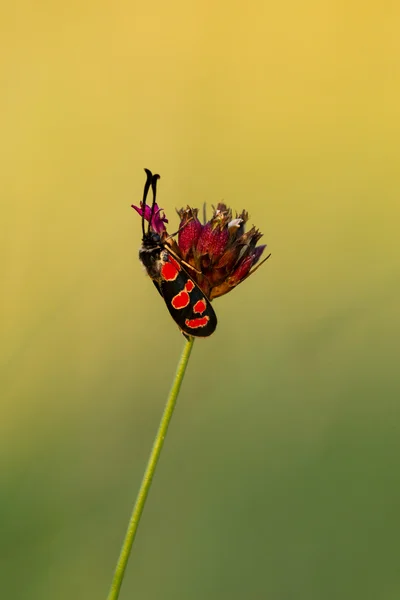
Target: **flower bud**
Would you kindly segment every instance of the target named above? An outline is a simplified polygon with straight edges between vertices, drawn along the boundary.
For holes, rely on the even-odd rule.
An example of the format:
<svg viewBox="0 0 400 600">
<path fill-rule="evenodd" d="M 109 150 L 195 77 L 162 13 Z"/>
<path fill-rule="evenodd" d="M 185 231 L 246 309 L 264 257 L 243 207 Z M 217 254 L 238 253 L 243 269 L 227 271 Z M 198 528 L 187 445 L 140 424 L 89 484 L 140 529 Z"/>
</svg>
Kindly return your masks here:
<svg viewBox="0 0 400 600">
<path fill-rule="evenodd" d="M 178 213 L 181 219 L 178 237 L 178 244 L 183 258 L 186 259 L 193 248 L 195 248 L 202 231 L 203 227 L 197 216 L 198 210 L 187 207 L 187 209 L 181 209 Z"/>
</svg>

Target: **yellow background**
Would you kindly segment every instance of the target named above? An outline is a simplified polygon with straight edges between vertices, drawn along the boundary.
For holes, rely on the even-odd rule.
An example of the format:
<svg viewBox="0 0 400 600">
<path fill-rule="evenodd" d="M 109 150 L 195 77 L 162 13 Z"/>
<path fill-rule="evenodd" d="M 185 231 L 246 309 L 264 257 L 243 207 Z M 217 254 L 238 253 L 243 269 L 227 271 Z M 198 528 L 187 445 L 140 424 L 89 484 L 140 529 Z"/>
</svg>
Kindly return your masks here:
<svg viewBox="0 0 400 600">
<path fill-rule="evenodd" d="M 396 599 L 400 596 L 399 552 L 399 416 L 400 253 L 399 249 L 400 11 L 398 2 L 159 2 L 22 2 L 4 8 L 0 23 L 1 239 L 1 419 L 0 574 L 2 597 L 23 600 L 105 598 L 131 508 L 184 340 L 137 260 L 141 221 L 129 205 L 140 201 L 147 167 L 161 174 L 159 201 L 170 219 L 170 231 L 177 229 L 176 207 L 224 201 L 238 211 L 246 207 L 273 255 L 246 284 L 214 303 L 220 324 L 212 338 L 197 341 L 127 572 L 121 597 L 147 599 Z"/>
</svg>

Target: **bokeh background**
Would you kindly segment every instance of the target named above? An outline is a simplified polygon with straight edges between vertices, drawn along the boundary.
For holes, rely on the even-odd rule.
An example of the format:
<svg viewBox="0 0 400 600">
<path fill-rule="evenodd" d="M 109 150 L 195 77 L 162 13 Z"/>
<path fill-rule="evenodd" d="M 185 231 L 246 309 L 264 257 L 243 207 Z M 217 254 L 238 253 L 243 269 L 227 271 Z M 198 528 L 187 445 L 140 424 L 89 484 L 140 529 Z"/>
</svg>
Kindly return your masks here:
<svg viewBox="0 0 400 600">
<path fill-rule="evenodd" d="M 170 218 L 171 231 L 177 229 L 176 207 L 225 201 L 235 209 L 247 208 L 272 252 L 270 260 L 244 285 L 214 303 L 220 323 L 212 338 L 197 341 L 127 571 L 120 598 L 160 599 L 397 599 L 400 594 L 399 544 L 400 454 L 399 296 L 400 292 L 399 204 L 400 5 L 395 2 L 199 2 L 21 2 L 5 5 L 1 21 L 1 269 L 0 574 L 2 597 L 15 600 L 105 598 L 131 509 L 184 341 L 137 260 L 141 222 L 129 205 L 141 199 L 145 166 L 161 174 L 158 199 Z"/>
</svg>

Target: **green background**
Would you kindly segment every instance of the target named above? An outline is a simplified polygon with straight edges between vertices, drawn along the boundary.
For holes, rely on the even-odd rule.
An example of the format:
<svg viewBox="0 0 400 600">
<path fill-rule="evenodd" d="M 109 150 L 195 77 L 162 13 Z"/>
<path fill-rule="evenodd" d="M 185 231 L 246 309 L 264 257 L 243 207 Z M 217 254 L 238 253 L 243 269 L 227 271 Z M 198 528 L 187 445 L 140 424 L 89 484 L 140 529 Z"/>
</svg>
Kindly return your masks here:
<svg viewBox="0 0 400 600">
<path fill-rule="evenodd" d="M 141 221 L 129 205 L 141 199 L 146 167 L 160 173 L 159 200 L 170 220 L 170 232 L 177 229 L 176 207 L 227 202 L 235 211 L 246 207 L 273 255 L 250 280 L 214 304 L 220 324 L 212 338 L 197 341 L 129 564 L 120 599 L 367 599 L 394 600 L 400 597 L 399 541 L 400 453 L 399 296 L 400 292 L 399 203 L 400 8 L 397 2 L 185 2 L 21 2 L 5 6 L 1 19 L 0 159 L 2 208 L 0 248 L 1 259 L 0 597 L 22 600 L 106 597 L 128 518 L 184 341 L 138 261 Z"/>
</svg>

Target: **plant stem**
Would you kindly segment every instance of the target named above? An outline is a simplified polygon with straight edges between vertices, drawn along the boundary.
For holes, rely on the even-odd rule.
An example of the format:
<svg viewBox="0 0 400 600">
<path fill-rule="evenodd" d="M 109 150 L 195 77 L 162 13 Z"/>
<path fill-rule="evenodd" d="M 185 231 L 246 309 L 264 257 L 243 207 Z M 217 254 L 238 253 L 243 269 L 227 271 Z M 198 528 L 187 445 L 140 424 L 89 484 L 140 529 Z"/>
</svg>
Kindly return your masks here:
<svg viewBox="0 0 400 600">
<path fill-rule="evenodd" d="M 119 596 L 120 590 L 133 543 L 151 484 L 160 455 L 168 428 L 172 416 L 194 342 L 194 338 L 190 337 L 186 342 L 178 365 L 174 381 L 171 388 L 160 423 L 137 497 L 131 516 L 114 574 L 109 594 L 106 600 L 116 600 Z"/>
</svg>

